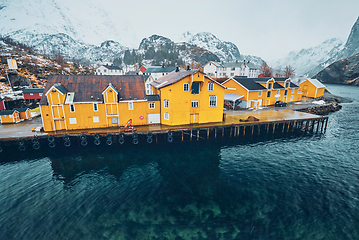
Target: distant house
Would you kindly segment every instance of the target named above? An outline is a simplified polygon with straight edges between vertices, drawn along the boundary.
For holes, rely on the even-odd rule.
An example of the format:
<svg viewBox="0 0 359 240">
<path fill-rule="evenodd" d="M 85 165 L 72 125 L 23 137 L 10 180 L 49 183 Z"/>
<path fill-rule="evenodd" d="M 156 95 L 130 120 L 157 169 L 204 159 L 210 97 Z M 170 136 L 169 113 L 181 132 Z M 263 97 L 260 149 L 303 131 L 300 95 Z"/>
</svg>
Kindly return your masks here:
<svg viewBox="0 0 359 240">
<path fill-rule="evenodd" d="M 153 66 L 142 66 L 140 69 L 140 73 L 141 71 L 143 75 L 148 76 L 148 75 L 152 76 L 153 79 L 156 80 L 170 73 L 175 71 L 176 69 L 176 67 L 171 67 Z"/>
<path fill-rule="evenodd" d="M 303 91 L 303 96 L 312 98 L 316 98 L 321 97 L 324 95 L 325 87 L 323 84 L 316 79 L 310 79 L 310 78 L 303 81 L 302 81 L 298 84 L 301 89 L 302 93 Z"/>
<path fill-rule="evenodd" d="M 45 88 L 25 88 L 27 89 L 23 89 L 23 95 L 25 100 L 33 100 L 35 99 L 40 100 L 42 96 L 44 89 Z"/>
<path fill-rule="evenodd" d="M 221 63 L 219 62 L 211 61 L 204 65 L 203 69 L 204 73 L 208 74 L 210 76 L 217 78 L 231 77 L 240 76 L 245 76 L 249 78 L 257 78 L 259 74 L 259 68 L 252 63 L 248 61 L 225 62 Z"/>
<path fill-rule="evenodd" d="M 0 119 L 2 124 L 7 123 L 16 123 L 20 122 L 20 115 L 18 111 L 14 109 L 12 110 L 6 110 L 0 111 Z"/>
<path fill-rule="evenodd" d="M 4 99 L 0 97 L 0 112 L 2 110 L 6 110 L 5 104 L 5 100 Z"/>
<path fill-rule="evenodd" d="M 96 75 L 124 75 L 124 73 L 122 69 L 120 67 L 111 65 L 102 65 L 96 69 Z"/>
<path fill-rule="evenodd" d="M 16 108 L 13 110 L 15 110 L 19 112 L 19 116 L 21 120 L 25 120 L 31 118 L 31 110 L 28 108 Z"/>
<path fill-rule="evenodd" d="M 201 71 L 197 70 L 183 70 L 179 71 L 174 71 L 151 83 L 153 93 L 160 96 L 161 100 L 161 124 L 174 126 L 175 125 L 198 124 L 202 123 L 219 122 L 223 122 L 223 108 L 225 87 L 212 79 Z"/>
</svg>

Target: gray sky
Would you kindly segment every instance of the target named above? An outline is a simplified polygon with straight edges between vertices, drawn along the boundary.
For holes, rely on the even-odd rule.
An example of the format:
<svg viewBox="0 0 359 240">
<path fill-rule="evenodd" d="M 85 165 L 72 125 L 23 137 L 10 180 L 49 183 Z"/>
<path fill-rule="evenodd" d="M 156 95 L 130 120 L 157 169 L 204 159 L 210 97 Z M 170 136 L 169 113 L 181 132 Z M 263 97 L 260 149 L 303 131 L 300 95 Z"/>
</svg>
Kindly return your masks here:
<svg viewBox="0 0 359 240">
<path fill-rule="evenodd" d="M 136 36 L 140 39 L 155 34 L 162 35 L 173 40 L 178 40 L 179 35 L 186 31 L 196 32 L 211 32 L 221 40 L 230 41 L 236 44 L 242 54 L 259 56 L 266 60 L 278 58 L 292 51 L 316 46 L 328 39 L 336 37 L 346 40 L 352 27 L 359 15 L 359 0 L 353 0 L 273 0 L 269 1 L 263 0 L 223 0 L 219 1 L 207 0 L 181 0 L 177 1 L 159 0 L 148 1 L 138 0 L 121 4 L 120 15 L 128 19 L 132 27 L 136 32 Z"/>
</svg>

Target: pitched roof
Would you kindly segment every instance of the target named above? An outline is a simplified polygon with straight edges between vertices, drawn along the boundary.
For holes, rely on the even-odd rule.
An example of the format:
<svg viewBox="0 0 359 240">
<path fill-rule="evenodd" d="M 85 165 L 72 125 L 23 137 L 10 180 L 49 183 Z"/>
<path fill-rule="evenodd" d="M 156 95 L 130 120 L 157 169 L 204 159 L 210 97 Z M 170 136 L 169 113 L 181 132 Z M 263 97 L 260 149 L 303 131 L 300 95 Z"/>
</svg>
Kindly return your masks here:
<svg viewBox="0 0 359 240">
<path fill-rule="evenodd" d="M 167 73 L 172 72 L 176 70 L 176 67 L 160 67 L 157 66 L 153 67 L 148 67 L 144 73 Z"/>
<path fill-rule="evenodd" d="M 290 88 L 301 88 L 299 86 L 291 82 L 290 83 Z"/>
<path fill-rule="evenodd" d="M 260 83 L 266 82 L 271 79 L 273 78 L 271 77 L 265 77 L 263 78 L 251 78 L 256 82 L 262 82 Z"/>
<path fill-rule="evenodd" d="M 262 90 L 267 90 L 267 89 L 258 83 L 253 80 L 252 78 L 234 77 L 233 79 L 247 89 L 251 91 Z"/>
<path fill-rule="evenodd" d="M 309 81 L 316 87 L 319 88 L 325 88 L 325 86 L 320 82 L 316 79 L 306 79 Z"/>
<path fill-rule="evenodd" d="M 166 75 L 151 83 L 152 86 L 159 89 L 160 88 L 170 85 L 179 81 L 184 78 L 193 74 L 197 73 L 200 70 L 183 70 L 176 72 L 172 72 Z"/>
<path fill-rule="evenodd" d="M 24 112 L 28 110 L 30 108 L 14 108 L 14 110 L 17 110 L 19 112 Z"/>
<path fill-rule="evenodd" d="M 14 112 L 18 110 L 13 109 L 11 110 L 4 110 L 0 111 L 0 115 L 10 115 L 14 113 Z"/>
<path fill-rule="evenodd" d="M 25 88 L 27 89 L 23 89 L 23 93 L 43 93 L 44 89 L 45 88 Z"/>
<path fill-rule="evenodd" d="M 284 82 L 290 78 L 284 77 L 276 77 L 274 78 L 276 82 Z"/>
<path fill-rule="evenodd" d="M 67 75 L 51 75 L 48 80 L 47 84 L 44 91 L 47 93 L 50 88 L 55 85 L 57 89 L 63 87 L 67 92 L 75 92 L 73 102 L 94 102 L 103 101 L 103 97 L 102 93 L 111 83 L 119 93 L 119 100 L 133 100 L 146 99 L 144 81 L 143 76 L 139 75 Z M 40 105 L 46 105 L 48 104 L 46 95 L 43 95 L 40 101 Z"/>
<path fill-rule="evenodd" d="M 273 87 L 273 89 L 283 89 L 285 88 L 276 82 L 274 82 Z"/>
<path fill-rule="evenodd" d="M 101 66 L 108 68 L 106 69 L 116 70 L 120 70 L 123 68 L 117 67 L 119 66 L 109 65 L 103 65 Z"/>
</svg>

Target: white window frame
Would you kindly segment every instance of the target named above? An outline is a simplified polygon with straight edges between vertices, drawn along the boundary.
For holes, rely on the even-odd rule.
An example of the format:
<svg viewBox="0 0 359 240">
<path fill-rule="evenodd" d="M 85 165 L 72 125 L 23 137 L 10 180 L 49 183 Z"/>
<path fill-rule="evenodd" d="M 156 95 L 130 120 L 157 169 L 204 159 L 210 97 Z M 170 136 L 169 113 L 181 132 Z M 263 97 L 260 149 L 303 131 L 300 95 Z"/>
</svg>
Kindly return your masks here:
<svg viewBox="0 0 359 240">
<path fill-rule="evenodd" d="M 164 120 L 169 120 L 169 114 L 170 113 L 166 112 L 164 114 Z"/>
<path fill-rule="evenodd" d="M 169 108 L 169 100 L 168 99 L 164 99 L 164 108 Z"/>
<path fill-rule="evenodd" d="M 293 87 L 292 92 L 293 95 L 295 93 L 295 89 Z"/>
<path fill-rule="evenodd" d="M 210 95 L 209 98 L 209 107 L 217 107 L 217 96 L 215 95 Z"/>
<path fill-rule="evenodd" d="M 295 96 L 291 95 L 290 101 L 293 101 L 294 97 Z"/>
<path fill-rule="evenodd" d="M 214 83 L 213 82 L 209 82 L 208 85 L 208 91 L 214 91 Z"/>
<path fill-rule="evenodd" d="M 134 110 L 133 102 L 128 102 L 128 109 L 130 110 Z"/>
<path fill-rule="evenodd" d="M 284 96 L 287 96 L 288 94 L 288 90 L 286 89 L 285 88 Z"/>
<path fill-rule="evenodd" d="M 93 103 L 93 109 L 96 113 L 98 110 L 98 104 L 97 103 Z"/>
<path fill-rule="evenodd" d="M 262 95 L 262 91 L 259 91 L 258 93 L 258 97 L 261 97 Z"/>
<path fill-rule="evenodd" d="M 69 106 L 70 108 L 70 112 L 75 112 L 75 108 L 74 104 L 70 104 Z"/>
<path fill-rule="evenodd" d="M 99 123 L 99 116 L 93 116 L 93 123 Z"/>
<path fill-rule="evenodd" d="M 76 118 L 69 118 L 69 124 L 77 124 L 77 122 Z"/>
<path fill-rule="evenodd" d="M 199 106 L 199 101 L 195 100 L 193 101 L 191 101 L 191 108 L 198 108 Z"/>
<path fill-rule="evenodd" d="M 149 109 L 155 109 L 155 102 L 149 102 Z"/>
<path fill-rule="evenodd" d="M 280 90 L 277 90 L 277 94 L 276 92 L 277 95 L 280 94 Z"/>
<path fill-rule="evenodd" d="M 189 83 L 183 83 L 183 91 L 185 92 L 189 92 Z"/>
</svg>

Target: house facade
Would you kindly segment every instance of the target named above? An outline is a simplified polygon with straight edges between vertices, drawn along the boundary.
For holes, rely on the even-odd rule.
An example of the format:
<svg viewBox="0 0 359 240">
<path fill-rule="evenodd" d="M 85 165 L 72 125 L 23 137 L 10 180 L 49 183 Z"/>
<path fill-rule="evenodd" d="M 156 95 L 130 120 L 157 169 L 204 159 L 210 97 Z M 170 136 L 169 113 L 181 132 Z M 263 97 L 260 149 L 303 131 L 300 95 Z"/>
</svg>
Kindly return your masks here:
<svg viewBox="0 0 359 240">
<path fill-rule="evenodd" d="M 303 96 L 313 98 L 323 97 L 325 90 L 325 86 L 320 82 L 316 79 L 306 79 L 298 84 L 301 89 L 302 93 L 303 91 Z"/>
<path fill-rule="evenodd" d="M 223 63 L 212 61 L 211 61 L 204 65 L 203 69 L 204 73 L 208 74 L 210 76 L 217 78 L 231 77 L 240 76 L 245 76 L 249 78 L 257 78 L 259 74 L 259 68 L 252 63 L 248 61 L 225 62 Z"/>
<path fill-rule="evenodd" d="M 159 117 L 160 110 L 159 97 L 155 98 L 152 96 L 151 101 L 148 101 L 148 97 L 146 96 L 143 76 L 139 75 L 105 76 L 96 75 L 78 76 L 51 75 L 45 88 L 44 94 L 40 102 L 40 107 L 44 130 L 48 132 L 51 131 L 83 129 L 117 127 L 122 127 L 131 119 L 133 125 L 143 125 L 160 122 L 154 122 L 154 116 Z"/>
<path fill-rule="evenodd" d="M 161 124 L 174 126 L 176 125 L 197 124 L 215 122 L 222 122 L 223 118 L 223 106 L 225 90 L 225 87 L 198 70 L 177 70 L 151 83 L 153 93 L 160 96 L 161 102 Z"/>
<path fill-rule="evenodd" d="M 40 100 L 43 94 L 44 88 L 25 88 L 27 89 L 23 89 L 23 95 L 25 100 Z"/>
<path fill-rule="evenodd" d="M 15 108 L 14 110 L 18 111 L 20 119 L 22 120 L 26 120 L 31 118 L 31 110 L 28 108 Z"/>
<path fill-rule="evenodd" d="M 120 67 L 111 65 L 102 65 L 96 69 L 96 75 L 124 75 L 124 73 L 122 69 Z"/>
<path fill-rule="evenodd" d="M 154 78 L 150 75 L 144 75 L 145 87 L 147 96 L 148 95 L 153 95 L 153 93 L 152 89 L 151 84 L 154 80 Z"/>
<path fill-rule="evenodd" d="M 239 98 L 240 101 L 239 106 L 243 108 L 250 108 L 257 109 L 262 106 L 265 105 L 266 101 L 267 92 L 267 88 L 256 82 L 251 78 L 235 77 L 227 80 L 222 84 L 227 88 L 225 93 L 232 94 L 241 95 L 244 97 Z"/>
<path fill-rule="evenodd" d="M 11 123 L 16 123 L 20 122 L 20 115 L 18 111 L 14 109 L 12 110 L 6 110 L 0 111 L 0 119 L 2 124 Z"/>
</svg>

